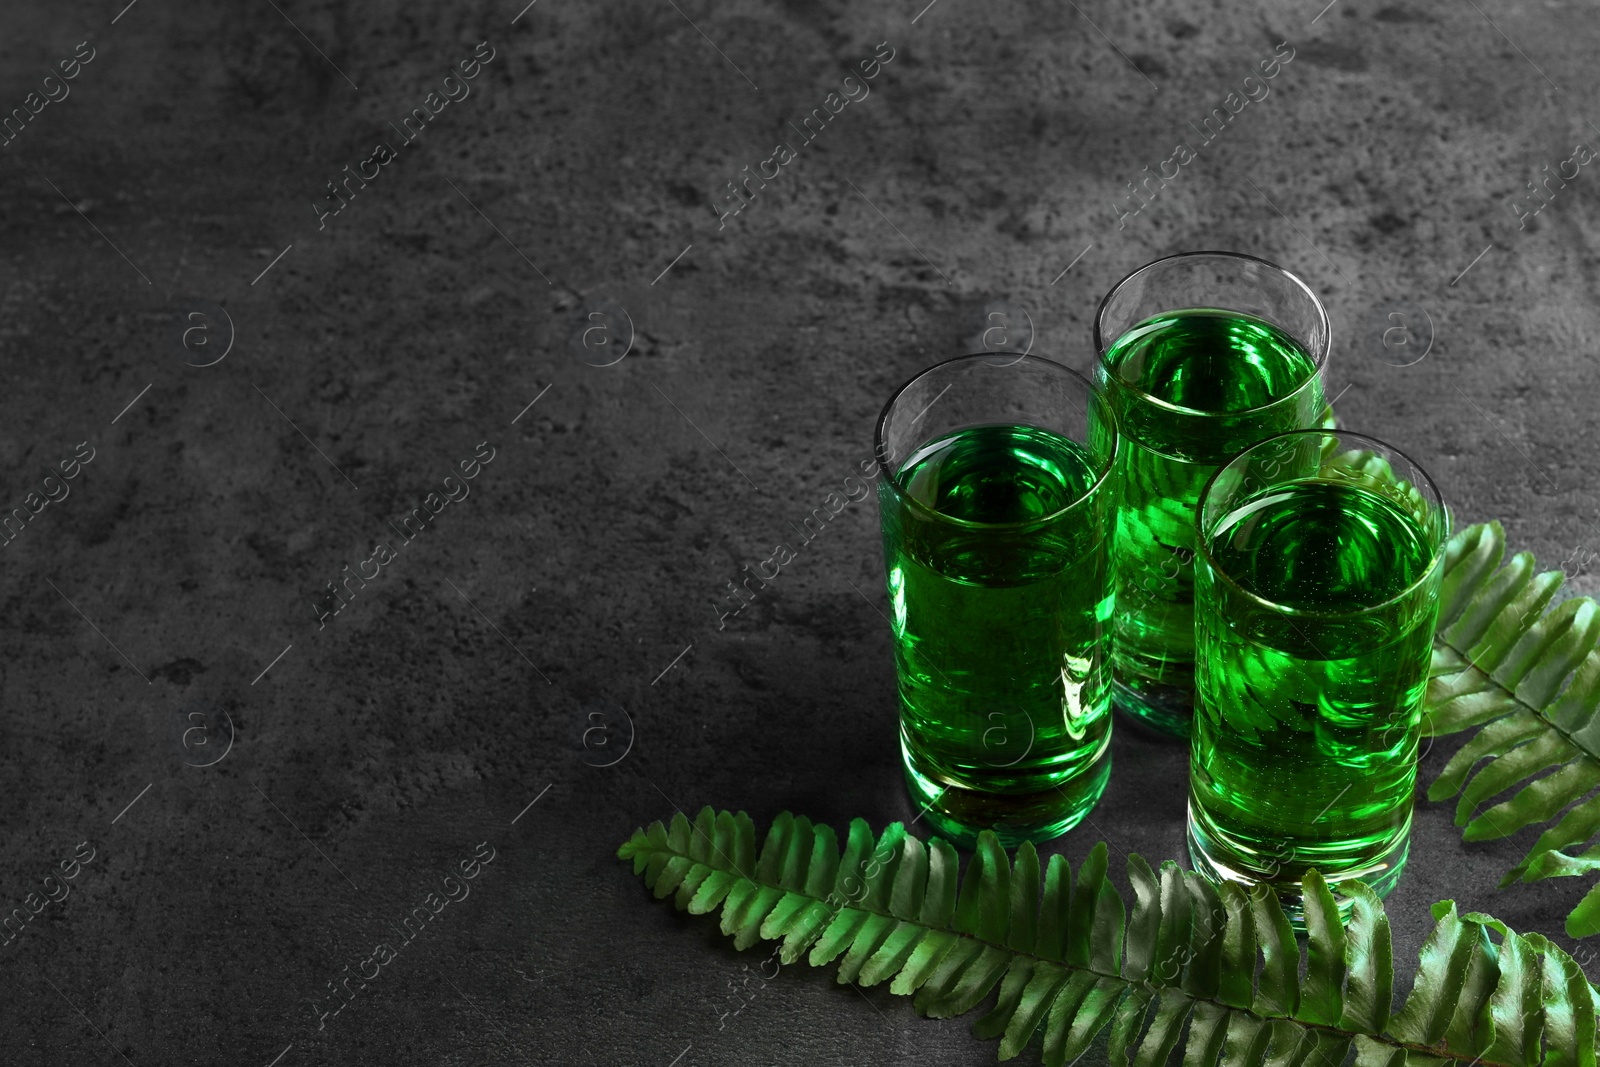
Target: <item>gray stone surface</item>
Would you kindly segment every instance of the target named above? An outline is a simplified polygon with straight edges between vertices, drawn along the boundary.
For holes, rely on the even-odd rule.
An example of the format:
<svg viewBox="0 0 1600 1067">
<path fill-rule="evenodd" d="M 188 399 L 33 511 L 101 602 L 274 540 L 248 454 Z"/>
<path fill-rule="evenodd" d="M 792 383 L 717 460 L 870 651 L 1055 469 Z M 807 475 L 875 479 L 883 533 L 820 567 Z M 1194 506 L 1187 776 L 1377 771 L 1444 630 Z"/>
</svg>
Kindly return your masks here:
<svg viewBox="0 0 1600 1067">
<path fill-rule="evenodd" d="M 851 507 L 742 615 L 717 628 L 718 587 L 757 560 L 870 452 L 871 421 L 892 387 L 928 362 L 974 348 L 994 311 L 1036 350 L 1085 368 L 1094 304 L 1125 271 L 1172 250 L 1247 250 L 1300 271 L 1326 299 L 1336 327 L 1330 382 L 1346 423 L 1402 446 L 1432 471 L 1464 520 L 1502 518 L 1512 542 L 1556 566 L 1595 533 L 1596 171 L 1588 165 L 1524 226 L 1525 184 L 1595 139 L 1594 14 L 1584 3 L 1429 3 L 1159 4 L 741 2 L 472 2 L 116 0 L 6 6 L 0 17 L 0 107 L 19 107 L 86 40 L 94 55 L 0 152 L 4 503 L 16 505 L 83 441 L 94 457 L 0 558 L 6 649 L 0 738 L 0 904 L 16 907 L 83 841 L 94 857 L 1 955 L 0 1060 L 7 1064 L 842 1064 L 991 1062 L 963 1021 L 923 1022 L 900 997 L 836 986 L 828 972 L 786 967 L 740 1014 L 719 1017 L 759 955 L 735 953 L 710 924 L 654 903 L 611 853 L 636 825 L 702 804 L 831 820 L 910 818 L 897 776 L 891 669 L 874 506 Z M 1527 841 L 1463 845 L 1445 806 L 1420 803 L 1411 873 L 1391 899 L 1398 951 L 1413 961 L 1432 901 L 1446 897 L 1552 935 L 1583 885 L 1493 888 Z M 1180 856 L 1185 753 L 1119 733 L 1112 788 L 1088 825 L 1054 846 L 1077 860 L 1098 837 L 1154 859 Z M 336 616 L 318 623 L 317 598 L 484 441 L 494 460 Z M 728 181 L 763 162 L 881 41 L 894 58 L 740 213 L 718 223 Z M 339 981 L 484 842 L 495 858 L 338 1015 L 318 1020 Z M 1281 41 L 1294 49 L 1269 86 L 1135 215 L 1124 184 L 1159 166 Z M 394 128 L 486 40 L 494 57 L 409 146 Z M 326 185 L 382 143 L 394 154 L 336 215 L 318 220 Z"/>
</svg>

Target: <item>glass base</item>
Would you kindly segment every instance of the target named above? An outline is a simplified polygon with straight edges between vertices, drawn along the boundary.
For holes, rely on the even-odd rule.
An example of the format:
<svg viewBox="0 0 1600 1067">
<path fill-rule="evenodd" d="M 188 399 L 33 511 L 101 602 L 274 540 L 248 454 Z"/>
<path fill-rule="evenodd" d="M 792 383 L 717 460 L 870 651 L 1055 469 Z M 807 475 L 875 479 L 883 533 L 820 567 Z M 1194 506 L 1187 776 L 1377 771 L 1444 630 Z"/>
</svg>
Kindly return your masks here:
<svg viewBox="0 0 1600 1067">
<path fill-rule="evenodd" d="M 1191 734 L 1194 698 L 1193 688 L 1159 684 L 1143 678 L 1132 686 L 1119 679 L 1113 685 L 1112 699 L 1114 706 L 1127 721 L 1146 733 L 1165 739 L 1188 740 Z"/>
<path fill-rule="evenodd" d="M 986 792 L 949 781 L 931 768 L 918 768 L 910 752 L 903 749 L 904 778 L 912 803 L 921 813 L 912 822 L 927 822 L 939 836 L 963 848 L 973 848 L 980 830 L 993 830 L 1007 850 L 1026 841 L 1040 843 L 1067 833 L 1086 817 L 1106 790 L 1111 766 L 1111 750 L 1108 742 L 1094 761 L 1068 780 L 1058 781 L 1037 792 L 1007 793 Z"/>
<path fill-rule="evenodd" d="M 1192 868 L 1214 883 L 1230 881 L 1249 889 L 1256 886 L 1266 886 L 1276 894 L 1296 931 L 1303 932 L 1303 891 L 1299 880 L 1304 868 L 1303 863 L 1292 869 L 1286 866 L 1277 877 L 1264 877 L 1259 868 L 1264 866 L 1270 869 L 1280 866 L 1269 856 L 1258 856 L 1256 865 L 1249 862 L 1249 853 L 1230 848 L 1219 831 L 1209 831 L 1197 820 L 1191 799 L 1187 822 L 1187 844 Z M 1361 880 L 1381 898 L 1387 895 L 1399 881 L 1408 857 L 1409 847 L 1409 819 L 1404 830 L 1376 855 L 1333 866 L 1321 864 L 1315 865 L 1326 880 L 1339 907 L 1341 920 L 1348 920 L 1354 901 L 1337 890 L 1338 883 L 1349 880 Z"/>
</svg>

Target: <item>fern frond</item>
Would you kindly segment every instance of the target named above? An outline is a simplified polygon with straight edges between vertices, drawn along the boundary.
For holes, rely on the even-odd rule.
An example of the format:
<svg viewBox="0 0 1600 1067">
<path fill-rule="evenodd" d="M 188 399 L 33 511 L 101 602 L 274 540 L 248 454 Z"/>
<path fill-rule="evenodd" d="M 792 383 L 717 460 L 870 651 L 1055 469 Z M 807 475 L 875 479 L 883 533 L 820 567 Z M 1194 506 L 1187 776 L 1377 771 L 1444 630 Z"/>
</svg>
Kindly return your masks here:
<svg viewBox="0 0 1600 1067">
<path fill-rule="evenodd" d="M 1595 1067 L 1595 1002 L 1592 988 L 1573 959 L 1539 935 L 1519 935 L 1485 915 L 1459 915 L 1451 901 L 1434 906 L 1437 924 L 1422 949 L 1420 971 L 1400 1011 L 1392 1014 L 1393 970 L 1388 920 L 1377 897 L 1359 881 L 1339 886 L 1355 905 L 1347 928 L 1330 889 L 1314 870 L 1303 881 L 1307 947 L 1303 953 L 1275 894 L 1216 885 L 1167 861 L 1157 872 L 1138 856 L 1129 857 L 1132 908 L 1107 879 L 1107 846 L 1098 844 L 1075 874 L 1060 854 L 1042 866 L 1031 843 L 1009 858 L 992 832 L 983 833 L 960 881 L 956 853 L 944 840 L 920 841 L 895 822 L 875 838 L 863 820 L 851 822 L 842 853 L 832 829 L 786 812 L 777 818 L 759 848 L 750 818 L 704 808 L 692 823 L 682 814 L 637 832 L 618 851 L 660 899 L 673 894 L 678 908 L 699 915 L 721 910 L 722 929 L 742 949 L 761 939 L 780 941 L 782 962 L 838 963 L 837 981 L 889 985 L 928 1017 L 954 1017 L 990 1003 L 972 1027 L 977 1036 L 999 1040 L 999 1059 L 1011 1059 L 1036 1042 L 1046 1066 L 1069 1064 L 1108 1028 L 1111 1060 L 1120 1067 L 1161 1067 L 1180 1046 L 1185 1067 L 1339 1066 L 1353 1049 L 1355 1067 L 1480 1064 L 1484 1067 Z"/>
<path fill-rule="evenodd" d="M 1600 793 L 1600 664 L 1600 607 L 1589 597 L 1572 598 L 1550 606 L 1565 577 L 1561 571 L 1535 573 L 1533 555 L 1522 551 L 1504 562 L 1504 533 L 1498 522 L 1467 527 L 1447 544 L 1438 627 L 1428 685 L 1424 733 L 1442 735 L 1482 727 L 1452 758 L 1428 791 L 1430 801 L 1458 797 L 1456 820 L 1467 840 L 1499 840 L 1532 825 L 1553 823 L 1501 883 L 1588 874 L 1600 867 Z M 1567 932 L 1576 938 L 1600 933 L 1600 884 L 1599 880 L 1567 918 Z M 1578 856 L 1566 850 L 1591 846 Z M 1511 795 L 1487 807 L 1493 797 Z"/>
</svg>

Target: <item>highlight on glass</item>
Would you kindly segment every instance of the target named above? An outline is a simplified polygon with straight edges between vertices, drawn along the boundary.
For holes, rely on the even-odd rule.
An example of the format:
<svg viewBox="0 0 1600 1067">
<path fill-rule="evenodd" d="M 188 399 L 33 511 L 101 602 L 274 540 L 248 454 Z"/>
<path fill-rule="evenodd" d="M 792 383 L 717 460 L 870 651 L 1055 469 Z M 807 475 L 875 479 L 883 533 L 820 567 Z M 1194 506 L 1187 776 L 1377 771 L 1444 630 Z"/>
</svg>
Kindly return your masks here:
<svg viewBox="0 0 1600 1067">
<path fill-rule="evenodd" d="M 1121 445 L 1116 474 L 1119 490 L 1116 547 L 1115 703 L 1133 721 L 1166 736 L 1188 737 L 1194 698 L 1194 629 L 1193 606 L 1194 510 L 1202 487 L 1220 465 L 1249 444 L 1281 432 L 1323 425 L 1327 411 L 1321 377 L 1330 345 L 1329 321 L 1317 297 L 1300 279 L 1272 263 L 1242 254 L 1206 251 L 1181 254 L 1155 261 L 1131 273 L 1106 295 L 1095 318 L 1094 340 L 1098 357 L 1094 380 L 1116 416 Z"/>
<path fill-rule="evenodd" d="M 1400 452 L 1370 437 L 1341 431 L 1291 432 L 1257 443 L 1219 470 L 1204 490 L 1198 513 L 1199 561 L 1196 570 L 1197 705 L 1191 747 L 1188 843 L 1194 868 L 1213 878 L 1271 886 L 1292 910 L 1298 906 L 1299 879 L 1313 866 L 1331 883 L 1360 878 L 1382 895 L 1396 884 L 1407 858 L 1420 729 L 1449 523 L 1447 511 L 1426 472 Z"/>
<path fill-rule="evenodd" d="M 914 804 L 941 835 L 970 847 L 980 829 L 993 829 L 1007 846 L 1055 837 L 1079 823 L 1104 792 L 1110 769 L 1110 476 L 1118 445 L 1114 417 L 1084 377 L 1043 357 L 982 354 L 952 359 L 927 369 L 898 390 L 883 411 L 876 432 L 880 511 L 896 661 L 904 777 Z"/>
</svg>

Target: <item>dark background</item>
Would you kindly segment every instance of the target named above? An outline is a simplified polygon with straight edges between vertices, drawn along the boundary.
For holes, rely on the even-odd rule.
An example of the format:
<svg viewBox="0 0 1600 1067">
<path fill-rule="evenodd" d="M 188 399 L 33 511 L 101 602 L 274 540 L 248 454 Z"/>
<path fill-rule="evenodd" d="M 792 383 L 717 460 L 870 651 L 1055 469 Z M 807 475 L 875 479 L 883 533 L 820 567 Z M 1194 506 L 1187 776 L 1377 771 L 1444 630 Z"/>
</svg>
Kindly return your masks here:
<svg viewBox="0 0 1600 1067">
<path fill-rule="evenodd" d="M 730 996 L 766 953 L 736 954 L 713 925 L 653 902 L 613 851 L 637 825 L 706 804 L 831 821 L 911 819 L 898 774 L 892 675 L 874 503 L 852 505 L 741 615 L 717 628 L 720 594 L 871 454 L 871 421 L 894 386 L 931 361 L 990 344 L 1046 353 L 1084 370 L 1095 303 L 1129 269 L 1175 250 L 1228 247 L 1284 263 L 1323 295 L 1335 327 L 1328 386 L 1345 424 L 1399 445 L 1431 471 L 1463 521 L 1503 519 L 1511 542 L 1556 568 L 1595 535 L 1596 172 L 1587 166 L 1534 218 L 1525 184 L 1596 136 L 1593 10 L 1571 2 L 1021 3 L 723 3 L 677 0 L 403 3 L 398 0 L 72 0 L 8 5 L 0 17 L 0 107 L 13 109 L 86 39 L 95 57 L 0 153 L 4 505 L 17 507 L 81 441 L 96 455 L 1 553 L 0 906 L 9 912 L 85 840 L 95 858 L 1 955 L 0 1059 L 7 1064 L 969 1064 L 994 1060 L 962 1021 L 920 1021 L 903 998 L 836 986 L 830 972 L 788 966 L 735 1016 Z M 1556 936 L 1584 884 L 1493 889 L 1529 841 L 1463 845 L 1446 806 L 1419 801 L 1411 868 L 1389 903 L 1405 975 L 1441 897 Z M 1119 732 L 1111 789 L 1085 826 L 1052 846 L 1078 861 L 1096 839 L 1156 860 L 1181 857 L 1185 753 Z M 483 441 L 495 452 L 470 490 L 320 629 L 318 598 Z M 882 41 L 895 51 L 872 85 L 720 230 L 727 181 L 758 163 Z M 317 1028 L 332 982 L 345 976 L 482 841 L 496 858 L 356 999 Z M 323 229 L 314 204 L 485 40 L 494 60 Z M 1284 40 L 1295 58 L 1136 216 L 1121 198 Z M 1430 781 L 1455 740 L 1425 757 Z M 1575 561 L 1577 593 L 1600 585 Z"/>
</svg>

